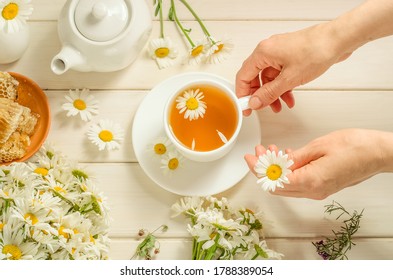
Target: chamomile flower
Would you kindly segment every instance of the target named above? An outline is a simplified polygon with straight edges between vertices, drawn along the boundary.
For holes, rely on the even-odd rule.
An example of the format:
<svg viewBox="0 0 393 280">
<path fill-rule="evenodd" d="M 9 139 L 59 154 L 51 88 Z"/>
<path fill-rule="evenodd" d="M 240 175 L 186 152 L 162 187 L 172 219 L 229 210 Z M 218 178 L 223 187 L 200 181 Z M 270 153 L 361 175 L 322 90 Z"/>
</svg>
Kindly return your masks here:
<svg viewBox="0 0 393 280">
<path fill-rule="evenodd" d="M 62 105 L 63 110 L 67 111 L 67 117 L 71 116 L 75 116 L 79 114 L 82 120 L 87 122 L 91 120 L 93 115 L 98 114 L 98 101 L 94 97 L 94 96 L 90 94 L 89 89 L 84 88 L 80 92 L 77 88 L 75 91 L 71 90 L 69 91 L 69 95 L 66 95 L 65 98 L 68 102 Z"/>
<path fill-rule="evenodd" d="M 209 42 L 206 40 L 203 40 L 199 41 L 189 49 L 187 60 L 188 60 L 188 64 L 192 65 L 196 65 L 201 63 L 205 58 L 208 50 L 209 48 Z"/>
<path fill-rule="evenodd" d="M 231 40 L 227 39 L 216 41 L 215 42 L 212 38 L 212 43 L 209 49 L 207 50 L 206 55 L 206 60 L 208 63 L 215 64 L 221 63 L 223 61 L 230 55 L 232 50 L 234 46 Z"/>
<path fill-rule="evenodd" d="M 181 115 L 184 111 L 184 118 L 187 119 L 187 117 L 190 121 L 198 119 L 199 117 L 203 118 L 206 111 L 207 106 L 205 102 L 201 100 L 204 98 L 203 92 L 202 92 L 198 89 L 194 90 L 186 90 L 183 95 L 176 98 L 176 103 L 177 101 L 176 107 Z"/>
<path fill-rule="evenodd" d="M 162 168 L 164 174 L 170 176 L 177 170 L 182 166 L 184 159 L 176 150 L 171 150 L 173 151 L 170 151 L 162 158 L 161 163 L 161 170 Z"/>
<path fill-rule="evenodd" d="M 172 145 L 171 141 L 167 137 L 163 136 L 161 136 L 159 137 L 151 143 L 149 145 L 147 149 L 147 151 L 153 155 L 153 156 L 157 156 L 160 157 L 166 154 L 171 147 Z"/>
<path fill-rule="evenodd" d="M 123 140 L 124 136 L 124 131 L 119 124 L 117 124 L 109 120 L 100 120 L 98 124 L 95 124 L 90 127 L 87 132 L 88 138 L 93 144 L 97 145 L 99 150 L 101 151 L 105 149 L 110 150 L 120 149 L 120 144 Z"/>
<path fill-rule="evenodd" d="M 275 151 L 267 150 L 266 154 L 259 157 L 254 169 L 260 179 L 257 180 L 257 183 L 260 183 L 265 191 L 270 191 L 274 192 L 277 187 L 284 188 L 284 183 L 289 185 L 289 181 L 287 175 L 291 173 L 291 170 L 288 168 L 294 163 L 292 160 L 288 160 L 288 155 L 283 153 L 282 151 L 279 151 L 277 155 Z"/>
<path fill-rule="evenodd" d="M 23 231 L 19 224 L 13 223 L 8 223 L 4 225 L 3 229 L 0 233 L 0 260 L 22 260 L 43 259 L 44 255 L 38 253 L 38 245 L 32 242 L 28 242 L 24 241 Z"/>
<path fill-rule="evenodd" d="M 0 0 L 0 30 L 4 30 L 7 33 L 12 33 L 17 32 L 25 25 L 28 18 L 33 12 L 33 7 L 30 0 Z"/>
<path fill-rule="evenodd" d="M 174 64 L 174 59 L 178 56 L 178 52 L 175 45 L 174 45 L 169 37 L 165 37 L 163 38 L 158 38 L 151 40 L 149 46 L 148 51 L 151 58 L 155 60 L 157 64 L 160 69 L 168 68 Z"/>
<path fill-rule="evenodd" d="M 174 214 L 171 216 L 172 218 L 182 214 L 193 216 L 194 216 L 197 211 L 201 211 L 200 210 L 204 202 L 200 197 L 194 196 L 192 197 L 185 197 L 181 198 L 178 202 L 172 205 L 171 209 L 173 210 Z"/>
<path fill-rule="evenodd" d="M 249 247 L 245 254 L 239 256 L 242 256 L 238 259 L 243 259 L 247 260 L 252 259 L 260 260 L 262 259 L 277 260 L 281 260 L 284 256 L 283 254 L 275 251 L 269 248 L 266 242 L 266 240 L 263 240 L 258 243 L 260 244 L 253 244 L 253 247 L 249 246 Z"/>
</svg>

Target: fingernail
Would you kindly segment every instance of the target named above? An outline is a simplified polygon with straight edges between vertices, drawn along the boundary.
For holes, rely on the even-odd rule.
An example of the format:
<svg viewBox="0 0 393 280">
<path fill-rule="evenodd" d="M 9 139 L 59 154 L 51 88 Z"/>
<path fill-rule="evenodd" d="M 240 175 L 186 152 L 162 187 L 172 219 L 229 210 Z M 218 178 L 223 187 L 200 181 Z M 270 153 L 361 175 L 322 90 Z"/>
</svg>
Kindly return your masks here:
<svg viewBox="0 0 393 280">
<path fill-rule="evenodd" d="M 259 109 L 262 105 L 262 103 L 259 98 L 260 97 L 254 96 L 250 99 L 249 104 L 250 108 L 256 110 L 254 109 Z"/>
</svg>

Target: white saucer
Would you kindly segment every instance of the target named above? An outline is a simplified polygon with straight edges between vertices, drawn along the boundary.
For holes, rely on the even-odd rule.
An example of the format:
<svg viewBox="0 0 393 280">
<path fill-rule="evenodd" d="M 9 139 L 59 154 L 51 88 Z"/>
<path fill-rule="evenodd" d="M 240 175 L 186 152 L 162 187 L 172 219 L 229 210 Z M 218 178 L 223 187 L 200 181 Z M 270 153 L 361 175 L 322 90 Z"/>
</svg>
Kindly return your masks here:
<svg viewBox="0 0 393 280">
<path fill-rule="evenodd" d="M 182 169 L 177 169 L 172 176 L 165 175 L 160 167 L 160 159 L 153 157 L 147 146 L 153 144 L 156 139 L 165 135 L 163 124 L 163 114 L 164 105 L 170 93 L 177 89 L 179 85 L 189 80 L 198 79 L 209 79 L 225 81 L 232 89 L 233 85 L 221 77 L 203 72 L 192 72 L 174 76 L 160 83 L 149 92 L 140 105 L 134 118 L 132 132 L 132 140 L 135 153 L 140 165 L 145 172 L 157 185 L 170 192 L 184 196 L 202 196 L 213 195 L 225 191 L 239 182 L 249 171 L 248 167 L 243 157 L 247 153 L 252 153 L 255 147 L 260 141 L 261 136 L 258 118 L 255 114 L 244 118 L 242 127 L 235 147 L 225 156 L 217 161 L 205 163 L 197 162 L 185 159 Z"/>
</svg>

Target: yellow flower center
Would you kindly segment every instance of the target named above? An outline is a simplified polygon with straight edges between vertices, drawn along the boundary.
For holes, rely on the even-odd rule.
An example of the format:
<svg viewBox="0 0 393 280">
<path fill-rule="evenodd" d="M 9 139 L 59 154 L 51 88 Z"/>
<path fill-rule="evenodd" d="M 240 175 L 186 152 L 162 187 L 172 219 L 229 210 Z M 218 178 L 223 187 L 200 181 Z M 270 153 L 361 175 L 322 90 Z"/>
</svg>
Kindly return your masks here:
<svg viewBox="0 0 393 280">
<path fill-rule="evenodd" d="M 198 108 L 199 107 L 199 103 L 197 99 L 193 97 L 189 98 L 186 102 L 186 107 L 190 110 L 194 110 Z"/>
<path fill-rule="evenodd" d="M 66 192 L 63 188 L 59 186 L 56 186 L 53 188 L 56 192 L 61 193 L 66 193 Z"/>
<path fill-rule="evenodd" d="M 160 155 L 165 154 L 166 150 L 166 146 L 164 144 L 160 143 L 159 143 L 155 145 L 154 148 L 155 153 Z"/>
<path fill-rule="evenodd" d="M 77 109 L 81 111 L 85 110 L 87 106 L 84 100 L 78 99 L 77 99 L 73 102 L 73 106 Z"/>
<path fill-rule="evenodd" d="M 196 47 L 191 51 L 191 55 L 194 57 L 196 57 L 201 54 L 204 48 L 204 46 L 202 45 L 200 45 Z"/>
<path fill-rule="evenodd" d="M 267 173 L 266 171 L 267 176 L 269 179 L 274 181 L 280 178 L 282 174 L 282 170 L 280 166 L 275 164 L 271 164 L 267 169 Z"/>
<path fill-rule="evenodd" d="M 112 132 L 107 130 L 103 130 L 98 134 L 100 135 L 98 135 L 101 140 L 105 142 L 109 142 L 113 140 L 114 137 L 113 136 Z"/>
<path fill-rule="evenodd" d="M 224 48 L 224 44 L 222 43 L 220 44 L 219 45 L 218 43 L 217 48 L 214 52 L 214 54 L 218 53 L 219 52 Z"/>
<path fill-rule="evenodd" d="M 168 56 L 169 52 L 170 52 L 169 48 L 165 47 L 160 47 L 162 48 L 157 48 L 155 51 L 155 55 L 159 58 L 163 58 L 167 56 Z"/>
<path fill-rule="evenodd" d="M 174 170 L 178 168 L 179 162 L 180 161 L 176 158 L 171 158 L 173 159 L 170 159 L 168 163 L 168 167 L 170 170 Z"/>
<path fill-rule="evenodd" d="M 48 175 L 48 169 L 39 167 L 40 168 L 36 168 L 34 171 L 35 173 L 40 175 L 44 176 Z"/>
<path fill-rule="evenodd" d="M 34 224 L 38 223 L 39 220 L 38 219 L 35 215 L 31 213 L 28 213 L 24 215 L 25 220 L 26 220 L 30 219 L 32 223 L 32 225 L 36 225 Z"/>
<path fill-rule="evenodd" d="M 10 254 L 11 256 L 10 260 L 20 260 L 22 256 L 22 252 L 18 246 L 10 244 L 11 245 L 5 245 L 2 250 L 2 253 L 5 254 Z"/>
<path fill-rule="evenodd" d="M 59 235 L 61 235 L 67 239 L 69 239 L 69 234 L 65 232 L 64 231 L 65 227 L 64 226 L 60 226 L 58 230 Z"/>
<path fill-rule="evenodd" d="M 17 4 L 15 3 L 10 3 L 4 7 L 2 13 L 2 17 L 6 20 L 13 20 L 18 14 L 19 8 Z"/>
<path fill-rule="evenodd" d="M 89 239 L 91 243 L 95 244 L 95 239 L 91 234 Z"/>
<path fill-rule="evenodd" d="M 3 230 L 4 224 L 5 223 L 0 223 L 0 232 Z"/>
</svg>

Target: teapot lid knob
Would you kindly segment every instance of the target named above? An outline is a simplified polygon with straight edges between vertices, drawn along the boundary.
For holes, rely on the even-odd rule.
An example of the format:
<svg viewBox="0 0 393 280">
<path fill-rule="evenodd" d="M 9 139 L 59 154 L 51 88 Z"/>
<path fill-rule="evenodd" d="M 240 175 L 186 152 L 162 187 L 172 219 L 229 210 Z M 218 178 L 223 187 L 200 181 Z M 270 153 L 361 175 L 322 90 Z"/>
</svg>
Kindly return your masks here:
<svg viewBox="0 0 393 280">
<path fill-rule="evenodd" d="M 100 2 L 98 2 L 93 6 L 92 11 L 92 15 L 98 20 L 100 20 L 106 17 L 108 13 L 108 9 L 105 4 L 106 3 Z"/>
<path fill-rule="evenodd" d="M 98 42 L 105 42 L 113 39 L 120 35 L 126 28 L 130 22 L 131 14 L 131 8 L 128 3 L 128 1 L 120 0 L 79 0 L 75 8 L 74 17 L 75 24 L 81 35 L 90 40 Z"/>
</svg>

